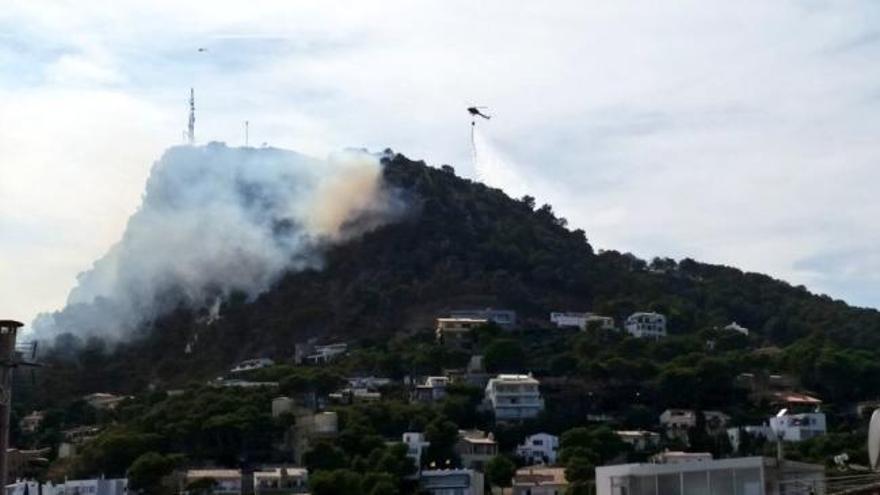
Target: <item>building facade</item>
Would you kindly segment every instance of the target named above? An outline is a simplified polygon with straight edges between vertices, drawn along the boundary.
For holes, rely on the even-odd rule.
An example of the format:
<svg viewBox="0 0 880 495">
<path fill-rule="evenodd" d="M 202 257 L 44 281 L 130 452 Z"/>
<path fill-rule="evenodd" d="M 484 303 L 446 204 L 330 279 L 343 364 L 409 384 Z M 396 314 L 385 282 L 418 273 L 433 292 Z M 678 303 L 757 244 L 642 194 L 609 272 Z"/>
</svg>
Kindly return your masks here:
<svg viewBox="0 0 880 495">
<path fill-rule="evenodd" d="M 261 369 L 270 367 L 275 365 L 274 360 L 267 358 L 257 358 L 245 360 L 239 363 L 229 371 L 232 373 L 239 373 Z"/>
<path fill-rule="evenodd" d="M 529 436 L 524 439 L 523 443 L 516 447 L 516 455 L 525 461 L 526 465 L 541 464 L 551 465 L 556 464 L 559 447 L 559 437 L 545 433 L 538 433 Z"/>
<path fill-rule="evenodd" d="M 128 495 L 128 480 L 124 478 L 111 479 L 97 478 L 84 480 L 68 480 L 59 484 L 48 482 L 42 484 L 34 480 L 20 481 L 6 485 L 5 495 Z"/>
<path fill-rule="evenodd" d="M 745 457 L 693 462 L 654 464 L 627 464 L 596 467 L 596 495 L 776 495 L 811 494 L 820 495 L 825 494 L 825 478 L 823 466 L 787 461 L 780 463 L 775 459 L 756 457 Z"/>
<path fill-rule="evenodd" d="M 445 346 L 461 349 L 468 349 L 472 346 L 474 338 L 473 330 L 488 323 L 488 319 L 470 318 L 438 318 L 435 331 L 435 335 L 437 342 Z"/>
<path fill-rule="evenodd" d="M 581 330 L 585 330 L 594 326 L 604 330 L 614 330 L 615 326 L 613 317 L 603 316 L 587 312 L 583 313 L 575 312 L 552 312 L 550 315 L 550 321 L 558 327 L 575 327 Z"/>
<path fill-rule="evenodd" d="M 233 469 L 194 469 L 186 471 L 185 478 L 186 485 L 202 482 L 205 483 L 211 483 L 213 487 L 212 492 L 217 495 L 241 495 L 243 486 L 241 470 Z"/>
<path fill-rule="evenodd" d="M 666 337 L 667 333 L 666 324 L 666 317 L 661 314 L 653 312 L 638 312 L 629 316 L 626 320 L 624 326 L 627 333 L 637 338 L 643 338 L 658 339 Z"/>
<path fill-rule="evenodd" d="M 411 400 L 417 402 L 432 403 L 446 398 L 446 390 L 450 380 L 447 376 L 428 376 L 423 383 L 416 385 L 411 394 Z"/>
<path fill-rule="evenodd" d="M 270 469 L 265 469 L 253 472 L 253 486 L 255 495 L 287 495 L 308 493 L 308 473 L 307 469 L 300 467 L 278 467 Z"/>
<path fill-rule="evenodd" d="M 470 309 L 454 310 L 450 312 L 450 318 L 480 319 L 489 321 L 505 329 L 511 329 L 516 327 L 517 321 L 517 316 L 515 310 L 503 309 L 486 308 L 484 309 Z"/>
<path fill-rule="evenodd" d="M 544 409 L 544 402 L 539 390 L 539 382 L 530 375 L 511 375 L 503 374 L 489 380 L 485 390 L 485 401 L 488 407 L 493 411 L 496 421 L 517 421 L 537 417 Z"/>
<path fill-rule="evenodd" d="M 818 412 L 811 413 L 787 414 L 771 417 L 769 421 L 770 430 L 784 441 L 794 442 L 798 442 L 806 440 L 826 434 L 826 417 L 824 413 Z"/>
<path fill-rule="evenodd" d="M 531 466 L 518 469 L 512 481 L 512 487 L 513 495 L 564 495 L 567 491 L 568 487 L 568 483 L 565 476 L 565 468 L 537 466 Z"/>
<path fill-rule="evenodd" d="M 472 469 L 446 469 L 442 470 L 423 470 L 419 477 L 419 493 L 431 495 L 483 495 L 484 491 L 484 479 L 482 473 Z"/>
<path fill-rule="evenodd" d="M 614 432 L 623 442 L 629 445 L 637 452 L 642 452 L 655 449 L 659 446 L 661 438 L 660 434 L 655 432 L 643 430 L 619 430 Z"/>
<path fill-rule="evenodd" d="M 487 434 L 479 430 L 461 430 L 454 450 L 461 460 L 462 466 L 469 469 L 475 469 L 481 472 L 490 459 L 498 454 L 498 446 L 491 433 Z"/>
<path fill-rule="evenodd" d="M 668 409 L 661 414 L 658 421 L 669 439 L 677 439 L 686 442 L 688 441 L 688 430 L 696 426 L 698 421 L 697 411 L 682 409 Z M 708 434 L 713 435 L 724 433 L 727 425 L 730 421 L 730 417 L 722 412 L 718 411 L 707 410 L 702 412 L 705 422 L 705 430 Z"/>
<path fill-rule="evenodd" d="M 402 441 L 407 447 L 407 455 L 412 461 L 417 470 L 420 470 L 422 458 L 424 453 L 431 444 L 425 438 L 424 433 L 418 432 L 405 432 L 402 436 Z"/>
</svg>

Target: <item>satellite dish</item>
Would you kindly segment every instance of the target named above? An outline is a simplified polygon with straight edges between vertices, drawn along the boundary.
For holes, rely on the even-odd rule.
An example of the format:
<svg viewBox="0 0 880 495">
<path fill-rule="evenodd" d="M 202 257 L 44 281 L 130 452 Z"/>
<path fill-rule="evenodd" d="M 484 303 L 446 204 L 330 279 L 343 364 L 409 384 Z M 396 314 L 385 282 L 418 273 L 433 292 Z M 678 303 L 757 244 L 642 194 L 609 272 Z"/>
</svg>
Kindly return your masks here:
<svg viewBox="0 0 880 495">
<path fill-rule="evenodd" d="M 868 435 L 868 450 L 871 468 L 876 471 L 880 466 L 878 466 L 878 460 L 880 460 L 880 409 L 875 409 L 870 420 Z"/>
</svg>

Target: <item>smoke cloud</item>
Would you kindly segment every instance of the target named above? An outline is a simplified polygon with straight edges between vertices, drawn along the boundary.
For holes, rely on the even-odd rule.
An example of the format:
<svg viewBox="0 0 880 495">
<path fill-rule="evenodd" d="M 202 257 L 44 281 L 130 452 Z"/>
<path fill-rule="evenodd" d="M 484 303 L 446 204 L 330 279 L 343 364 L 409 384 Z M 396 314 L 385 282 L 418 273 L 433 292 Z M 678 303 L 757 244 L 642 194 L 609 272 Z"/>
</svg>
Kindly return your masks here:
<svg viewBox="0 0 880 495">
<path fill-rule="evenodd" d="M 498 148 L 484 133 L 478 125 L 472 128 L 472 150 L 474 165 L 478 180 L 482 182 L 503 190 L 513 197 L 519 197 L 529 193 L 529 181 L 518 171 L 516 166 Z"/>
<path fill-rule="evenodd" d="M 252 298 L 269 288 L 284 272 L 321 267 L 321 247 L 347 240 L 394 219 L 402 210 L 398 200 L 383 186 L 380 159 L 363 151 L 345 151 L 322 160 L 275 148 L 230 148 L 218 142 L 202 146 L 171 147 L 153 166 L 140 209 L 130 217 L 121 240 L 79 277 L 63 310 L 39 315 L 31 326 L 38 338 L 48 338 L 63 333 L 120 338 L 181 303 L 203 307 L 216 306 L 217 300 L 233 291 L 243 291 Z"/>
</svg>

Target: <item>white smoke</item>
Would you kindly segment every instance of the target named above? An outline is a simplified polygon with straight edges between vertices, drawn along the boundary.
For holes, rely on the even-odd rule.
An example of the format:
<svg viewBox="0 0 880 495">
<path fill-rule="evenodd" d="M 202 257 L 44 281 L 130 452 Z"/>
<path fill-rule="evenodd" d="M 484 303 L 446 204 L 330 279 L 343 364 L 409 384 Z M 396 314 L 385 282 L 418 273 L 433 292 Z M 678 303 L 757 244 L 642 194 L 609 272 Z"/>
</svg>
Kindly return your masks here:
<svg viewBox="0 0 880 495">
<path fill-rule="evenodd" d="M 480 129 L 478 125 L 472 127 L 472 150 L 475 170 L 479 181 L 503 190 L 508 194 L 514 197 L 519 197 L 529 193 L 529 182 L 517 169 L 518 167 L 495 146 L 492 142 Z"/>
<path fill-rule="evenodd" d="M 253 297 L 270 287 L 285 272 L 321 266 L 320 247 L 364 233 L 389 220 L 402 209 L 383 186 L 380 159 L 365 152 L 350 151 L 319 160 L 285 150 L 270 148 L 230 148 L 218 142 L 198 147 L 184 146 L 168 149 L 151 171 L 141 207 L 129 220 L 121 240 L 89 270 L 80 274 L 63 310 L 38 316 L 32 327 L 38 337 L 45 338 L 62 333 L 108 337 L 125 337 L 134 329 L 181 303 L 206 307 L 216 306 L 217 298 L 239 290 Z"/>
</svg>

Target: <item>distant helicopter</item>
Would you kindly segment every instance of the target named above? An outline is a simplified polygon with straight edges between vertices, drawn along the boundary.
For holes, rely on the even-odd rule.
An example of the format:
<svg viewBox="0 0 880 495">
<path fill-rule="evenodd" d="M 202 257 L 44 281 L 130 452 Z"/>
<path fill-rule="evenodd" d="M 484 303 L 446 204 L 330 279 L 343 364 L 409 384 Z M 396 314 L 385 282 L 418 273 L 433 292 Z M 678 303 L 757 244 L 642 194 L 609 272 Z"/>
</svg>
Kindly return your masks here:
<svg viewBox="0 0 880 495">
<path fill-rule="evenodd" d="M 488 115 L 481 112 L 481 109 L 485 109 L 488 107 L 482 106 L 476 106 L 472 107 L 468 107 L 467 110 L 473 117 L 479 116 L 487 120 L 491 118 L 492 117 Z"/>
</svg>

